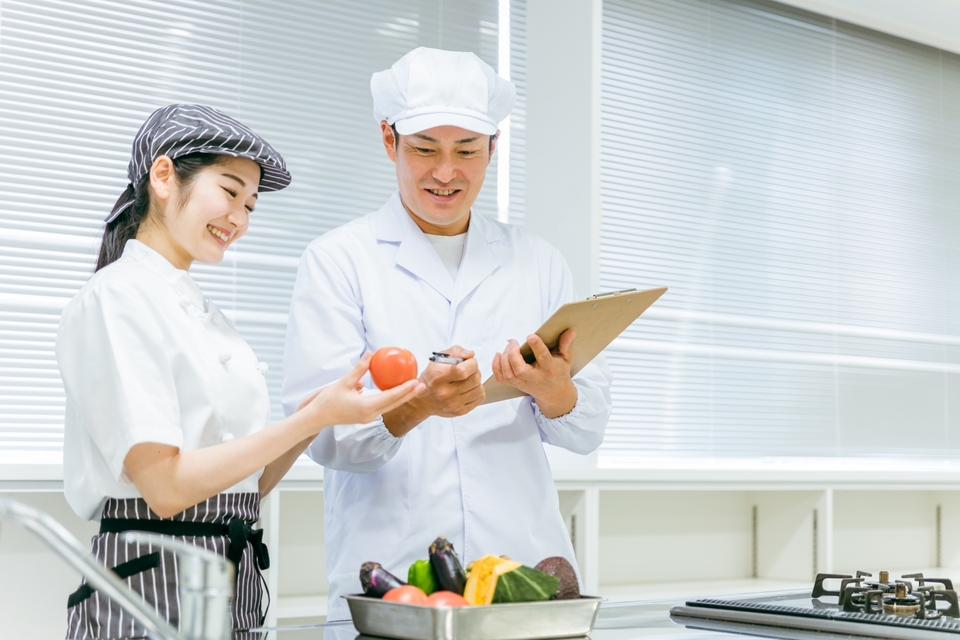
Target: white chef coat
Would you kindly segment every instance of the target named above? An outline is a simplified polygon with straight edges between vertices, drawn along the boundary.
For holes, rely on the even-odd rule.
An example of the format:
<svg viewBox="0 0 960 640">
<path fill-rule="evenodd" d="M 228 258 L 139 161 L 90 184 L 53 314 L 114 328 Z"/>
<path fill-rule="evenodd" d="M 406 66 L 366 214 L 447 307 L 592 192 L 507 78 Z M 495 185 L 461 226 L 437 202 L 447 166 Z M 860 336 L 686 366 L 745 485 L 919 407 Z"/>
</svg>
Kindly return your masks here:
<svg viewBox="0 0 960 640">
<path fill-rule="evenodd" d="M 430 417 L 402 438 L 394 438 L 380 420 L 370 424 L 341 425 L 323 430 L 307 451 L 312 459 L 325 466 L 324 483 L 326 561 L 329 585 L 328 620 L 350 617 L 341 595 L 360 592 L 358 573 L 363 561 L 377 561 L 403 580 L 411 562 L 427 557 L 429 544 L 439 535 L 447 536 L 465 564 L 483 554 L 506 555 L 531 566 L 548 556 L 559 555 L 575 562 L 542 441 L 585 455 L 600 445 L 610 410 L 610 373 L 600 357 L 574 377 L 579 399 L 570 414 L 548 420 L 529 397 L 482 406 L 459 418 Z M 493 355 L 504 348 L 509 337 L 522 341 L 565 302 L 576 299 L 570 271 L 557 249 L 522 229 L 473 213 L 456 281 L 395 194 L 380 210 L 344 225 L 313 241 L 302 257 L 294 289 L 285 350 L 282 401 L 288 414 L 307 393 L 344 375 L 365 351 L 393 345 L 414 352 L 422 372 L 432 352 L 457 344 L 475 351 L 482 377 L 490 376 Z"/>
<path fill-rule="evenodd" d="M 64 484 L 67 501 L 80 517 L 99 520 L 105 499 L 142 497 L 123 469 L 123 461 L 133 445 L 150 441 L 190 451 L 256 432 L 268 425 L 270 410 L 265 364 L 258 362 L 252 350 L 213 303 L 206 299 L 188 272 L 176 268 L 160 254 L 137 240 L 128 240 L 121 258 L 94 274 L 63 311 L 56 343 L 56 354 L 67 397 L 64 440 Z M 228 490 L 232 492 L 258 492 L 259 471 Z"/>
</svg>

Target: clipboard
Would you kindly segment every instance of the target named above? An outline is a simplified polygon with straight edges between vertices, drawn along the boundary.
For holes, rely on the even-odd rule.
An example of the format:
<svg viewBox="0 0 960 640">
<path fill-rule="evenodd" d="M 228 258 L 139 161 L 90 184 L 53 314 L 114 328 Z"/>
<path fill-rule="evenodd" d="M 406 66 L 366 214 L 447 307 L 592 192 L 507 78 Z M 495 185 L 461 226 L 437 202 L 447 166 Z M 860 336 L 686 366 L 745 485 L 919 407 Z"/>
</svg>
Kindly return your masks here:
<svg viewBox="0 0 960 640">
<path fill-rule="evenodd" d="M 536 332 L 551 351 L 556 348 L 561 334 L 568 329 L 574 329 L 577 334 L 574 344 L 574 361 L 571 368 L 571 375 L 575 375 L 594 358 L 667 291 L 666 286 L 639 291 L 630 289 L 593 296 L 585 300 L 567 303 L 560 307 Z M 492 375 L 484 383 L 486 398 L 482 405 L 520 397 L 527 395 L 515 387 L 498 383 Z M 520 348 L 520 353 L 529 364 L 534 364 L 535 358 L 529 345 L 525 341 Z"/>
</svg>

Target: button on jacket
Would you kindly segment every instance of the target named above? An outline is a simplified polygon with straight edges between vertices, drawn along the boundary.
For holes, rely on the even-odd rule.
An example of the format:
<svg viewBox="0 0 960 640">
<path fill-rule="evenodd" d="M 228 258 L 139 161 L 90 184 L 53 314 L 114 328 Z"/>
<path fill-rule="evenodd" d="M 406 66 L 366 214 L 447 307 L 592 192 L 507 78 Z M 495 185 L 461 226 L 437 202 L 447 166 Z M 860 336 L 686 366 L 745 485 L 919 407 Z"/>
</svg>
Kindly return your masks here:
<svg viewBox="0 0 960 640">
<path fill-rule="evenodd" d="M 307 451 L 311 458 L 325 467 L 324 482 L 326 564 L 330 584 L 328 616 L 330 620 L 350 617 L 341 595 L 360 592 L 358 573 L 363 561 L 376 561 L 403 579 L 410 563 L 427 556 L 428 545 L 440 534 L 451 540 L 464 563 L 486 554 L 506 555 L 531 566 L 547 556 L 560 555 L 574 561 L 573 550 L 558 507 L 558 499 L 542 441 L 585 455 L 600 445 L 610 410 L 610 373 L 600 357 L 574 377 L 579 399 L 571 413 L 552 420 L 544 417 L 530 397 L 481 406 L 459 418 L 431 417 L 400 439 L 392 436 L 380 420 L 370 424 L 341 425 L 323 430 Z M 365 351 L 393 345 L 413 351 L 422 371 L 431 353 L 456 344 L 475 351 L 483 379 L 490 375 L 493 356 L 512 338 L 522 341 L 563 304 L 576 298 L 570 272 L 558 250 L 522 229 L 473 213 L 456 281 L 395 194 L 379 211 L 351 222 L 313 241 L 302 257 L 293 296 L 286 343 L 282 400 L 288 415 L 306 394 L 343 376 Z"/>
<path fill-rule="evenodd" d="M 152 442 L 193 450 L 253 433 L 267 426 L 270 413 L 268 390 L 254 353 L 214 304 L 206 299 L 188 272 L 177 269 L 161 255 L 137 240 L 128 240 L 121 258 L 93 275 L 63 311 L 56 343 L 56 354 L 67 397 L 64 450 L 64 483 L 67 500 L 80 517 L 98 520 L 106 499 L 142 497 L 125 473 L 122 463 L 133 444 Z M 227 491 L 231 492 L 258 492 L 259 472 Z"/>
</svg>

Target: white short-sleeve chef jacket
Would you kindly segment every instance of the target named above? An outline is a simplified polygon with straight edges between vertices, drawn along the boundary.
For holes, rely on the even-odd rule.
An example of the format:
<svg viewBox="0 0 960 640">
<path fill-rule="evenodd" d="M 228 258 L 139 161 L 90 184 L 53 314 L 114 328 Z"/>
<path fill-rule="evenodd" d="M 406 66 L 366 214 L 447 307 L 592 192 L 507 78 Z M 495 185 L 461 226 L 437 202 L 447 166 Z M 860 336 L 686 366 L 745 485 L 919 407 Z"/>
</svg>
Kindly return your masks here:
<svg viewBox="0 0 960 640">
<path fill-rule="evenodd" d="M 158 253 L 137 240 L 129 240 L 121 258 L 94 274 L 63 311 L 56 343 L 56 354 L 67 397 L 64 440 L 64 484 L 67 501 L 80 517 L 99 520 L 105 499 L 141 497 L 122 467 L 127 454 L 134 444 L 153 442 L 193 450 L 257 432 L 268 424 L 270 409 L 265 377 L 266 365 L 259 363 L 251 349 L 217 308 L 203 294 L 188 272 L 178 269 Z M 231 488 L 230 492 L 257 492 L 260 471 Z"/>
<path fill-rule="evenodd" d="M 548 420 L 529 397 L 481 406 L 459 418 L 431 417 L 400 439 L 392 436 L 380 420 L 368 425 L 339 425 L 322 431 L 307 451 L 312 459 L 326 467 L 324 477 L 326 563 L 329 583 L 328 620 L 350 617 L 341 595 L 359 592 L 359 568 L 364 561 L 376 561 L 403 579 L 411 562 L 427 557 L 427 547 L 439 535 L 447 536 L 466 563 L 482 555 L 508 555 L 531 567 L 547 556 L 562 555 L 575 564 L 572 546 L 559 510 L 558 499 L 542 441 L 585 455 L 600 446 L 611 407 L 609 388 L 611 376 L 601 356 L 574 377 L 579 399 L 570 414 Z M 393 345 L 412 350 L 423 370 L 432 352 L 457 344 L 474 350 L 483 378 L 490 376 L 493 356 L 512 338 L 522 341 L 563 304 L 576 298 L 571 273 L 560 253 L 548 243 L 521 228 L 473 213 L 455 280 L 395 194 L 380 210 L 351 222 L 313 241 L 302 257 L 293 294 L 284 359 L 283 405 L 288 414 L 307 393 L 344 375 L 365 351 Z"/>
</svg>

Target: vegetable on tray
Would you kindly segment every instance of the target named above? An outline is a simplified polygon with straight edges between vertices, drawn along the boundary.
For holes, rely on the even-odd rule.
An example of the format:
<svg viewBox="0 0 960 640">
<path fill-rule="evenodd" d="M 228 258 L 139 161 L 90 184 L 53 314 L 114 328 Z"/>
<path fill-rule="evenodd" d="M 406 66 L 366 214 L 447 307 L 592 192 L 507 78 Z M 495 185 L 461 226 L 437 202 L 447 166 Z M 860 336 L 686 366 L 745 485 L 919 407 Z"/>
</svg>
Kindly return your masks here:
<svg viewBox="0 0 960 640">
<path fill-rule="evenodd" d="M 499 603 L 509 603 L 543 601 L 551 599 L 556 593 L 560 582 L 558 578 L 506 558 L 487 555 L 470 564 L 470 574 L 465 587 L 464 597 L 470 605 L 485 605 Z"/>
<path fill-rule="evenodd" d="M 438 587 L 442 590 L 451 591 L 459 595 L 463 595 L 466 582 L 466 576 L 459 559 L 455 552 L 452 544 L 444 537 L 440 536 L 429 546 L 429 559 Z"/>
<path fill-rule="evenodd" d="M 399 603 L 436 606 L 486 605 L 504 603 L 540 602 L 550 600 L 570 600 L 580 598 L 578 577 L 572 564 L 562 556 L 547 557 L 532 568 L 505 556 L 486 555 L 470 563 L 465 572 L 451 542 L 441 535 L 429 546 L 429 559 L 416 561 L 408 567 L 407 584 L 375 562 L 365 562 L 360 569 L 361 585 L 365 595 Z"/>
<path fill-rule="evenodd" d="M 560 556 L 553 556 L 545 559 L 536 565 L 535 569 L 555 577 L 559 579 L 559 585 L 556 593 L 554 599 L 562 600 L 569 599 L 576 599 L 580 597 L 578 578 L 575 571 L 570 563 L 564 558 Z"/>
<path fill-rule="evenodd" d="M 427 597 L 425 593 L 417 587 L 410 585 L 404 585 L 392 589 L 382 596 L 382 600 L 387 601 L 410 604 L 423 605 L 427 604 Z"/>
<path fill-rule="evenodd" d="M 425 605 L 436 607 L 460 607 L 468 605 L 467 601 L 461 596 L 449 591 L 438 591 L 427 597 Z"/>
<path fill-rule="evenodd" d="M 431 564 L 429 560 L 417 560 L 409 567 L 407 580 L 408 584 L 415 586 L 422 590 L 428 596 L 435 592 L 439 589 Z"/>
<path fill-rule="evenodd" d="M 389 591 L 398 587 L 404 586 L 406 584 L 384 569 L 380 563 L 372 562 L 366 562 L 361 566 L 360 573 L 360 580 L 363 591 L 365 595 L 381 598 Z"/>
</svg>

